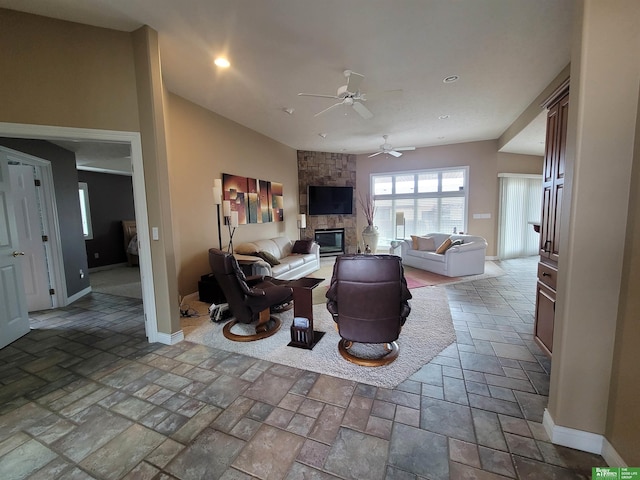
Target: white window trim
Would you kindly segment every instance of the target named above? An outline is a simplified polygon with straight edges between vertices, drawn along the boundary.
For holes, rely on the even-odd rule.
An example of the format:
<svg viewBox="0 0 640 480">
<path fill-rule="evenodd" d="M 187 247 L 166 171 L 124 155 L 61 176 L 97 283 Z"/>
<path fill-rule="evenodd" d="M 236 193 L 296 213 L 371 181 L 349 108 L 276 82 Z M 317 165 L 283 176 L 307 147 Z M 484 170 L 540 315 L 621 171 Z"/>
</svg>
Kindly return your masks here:
<svg viewBox="0 0 640 480">
<path fill-rule="evenodd" d="M 381 172 L 371 173 L 369 180 L 370 184 L 369 189 L 374 200 L 390 199 L 399 200 L 409 198 L 431 198 L 460 197 L 459 192 L 430 192 L 403 194 L 389 194 L 375 195 L 374 177 L 390 176 L 394 177 L 404 175 L 415 175 L 425 173 L 432 173 L 436 172 L 440 173 L 448 171 L 460 170 L 464 170 L 464 182 L 463 187 L 465 211 L 464 224 L 459 230 L 467 233 L 469 212 L 469 165 L 456 166 L 437 168 L 401 171 Z"/>
</svg>

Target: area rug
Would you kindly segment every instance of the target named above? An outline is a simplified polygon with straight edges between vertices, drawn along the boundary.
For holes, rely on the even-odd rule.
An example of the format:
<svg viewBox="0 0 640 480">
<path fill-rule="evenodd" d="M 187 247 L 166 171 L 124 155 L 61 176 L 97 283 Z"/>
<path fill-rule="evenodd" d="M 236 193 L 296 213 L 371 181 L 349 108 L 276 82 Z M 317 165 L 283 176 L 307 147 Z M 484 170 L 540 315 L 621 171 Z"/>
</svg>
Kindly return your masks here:
<svg viewBox="0 0 640 480">
<path fill-rule="evenodd" d="M 503 270 L 492 261 L 485 261 L 485 272 L 482 274 L 459 277 L 448 277 L 416 268 L 407 266 L 404 267 L 405 278 L 409 289 L 414 289 L 429 286 L 460 283 L 497 277 L 506 274 Z M 313 304 L 327 303 L 325 295 L 331 279 L 335 257 L 321 259 L 321 268 L 309 276 L 325 279 L 315 288 L 312 293 Z"/>
<path fill-rule="evenodd" d="M 224 337 L 222 331 L 224 323 L 217 324 L 204 317 L 189 328 L 183 327 L 186 340 L 196 343 L 272 362 L 386 388 L 394 388 L 414 373 L 455 340 L 455 334 L 449 308 L 446 289 L 437 287 L 414 289 L 411 303 L 412 311 L 405 324 L 398 340 L 400 351 L 398 358 L 391 364 L 380 367 L 364 367 L 353 364 L 342 358 L 338 351 L 339 336 L 332 318 L 324 304 L 313 305 L 315 330 L 325 332 L 324 336 L 312 351 L 287 346 L 290 340 L 290 328 L 293 318 L 293 310 L 278 315 L 282 321 L 282 328 L 272 337 L 252 342 L 233 342 Z"/>
<path fill-rule="evenodd" d="M 497 277 L 505 274 L 504 270 L 491 261 L 485 261 L 485 270 L 483 274 L 471 275 L 459 277 L 450 277 L 408 266 L 403 267 L 409 289 L 431 286 L 467 282 Z"/>
</svg>

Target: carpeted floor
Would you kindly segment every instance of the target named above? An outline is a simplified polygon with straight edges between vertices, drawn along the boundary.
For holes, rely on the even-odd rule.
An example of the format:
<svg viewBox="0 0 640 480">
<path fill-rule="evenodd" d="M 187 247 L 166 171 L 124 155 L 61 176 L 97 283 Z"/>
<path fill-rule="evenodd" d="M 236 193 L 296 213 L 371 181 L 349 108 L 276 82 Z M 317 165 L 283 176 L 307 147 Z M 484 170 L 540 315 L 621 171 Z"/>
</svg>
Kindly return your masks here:
<svg viewBox="0 0 640 480">
<path fill-rule="evenodd" d="M 400 353 L 396 361 L 386 366 L 373 368 L 357 366 L 343 359 L 340 355 L 337 347 L 339 336 L 332 318 L 323 304 L 313 305 L 315 330 L 326 332 L 324 336 L 312 351 L 287 346 L 290 340 L 290 327 L 293 317 L 292 309 L 279 315 L 282 320 L 282 329 L 271 337 L 253 342 L 234 342 L 226 339 L 222 334 L 223 322 L 218 324 L 211 322 L 206 314 L 207 305 L 192 301 L 190 307 L 202 313 L 202 317 L 182 319 L 182 323 L 185 339 L 192 342 L 246 355 L 272 362 L 282 364 L 348 379 L 358 378 L 361 382 L 382 387 L 393 388 L 415 372 L 455 340 L 455 336 L 445 288 L 430 287 L 412 290 L 413 298 L 411 302 L 412 311 L 406 322 L 399 339 Z"/>
<path fill-rule="evenodd" d="M 492 261 L 485 261 L 485 272 L 482 274 L 459 277 L 449 277 L 407 266 L 404 267 L 405 278 L 410 289 L 448 284 L 459 283 L 478 280 L 500 276 L 506 273 Z M 314 304 L 326 303 L 325 294 L 329 286 L 336 257 L 323 257 L 321 260 L 321 268 L 310 276 L 318 278 L 324 278 L 324 281 L 314 289 L 312 295 Z"/>
<path fill-rule="evenodd" d="M 109 269 L 89 272 L 90 285 L 93 292 L 102 293 L 125 297 L 142 299 L 142 292 L 139 267 L 135 266 L 119 266 Z"/>
</svg>

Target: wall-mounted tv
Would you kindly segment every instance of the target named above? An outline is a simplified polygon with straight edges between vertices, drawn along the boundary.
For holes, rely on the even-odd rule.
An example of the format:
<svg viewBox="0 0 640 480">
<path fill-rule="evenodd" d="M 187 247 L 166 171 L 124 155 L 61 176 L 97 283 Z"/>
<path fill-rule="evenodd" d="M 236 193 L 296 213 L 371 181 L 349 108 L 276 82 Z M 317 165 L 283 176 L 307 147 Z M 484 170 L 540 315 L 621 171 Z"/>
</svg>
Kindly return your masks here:
<svg viewBox="0 0 640 480">
<path fill-rule="evenodd" d="M 328 215 L 353 214 L 353 187 L 347 186 L 308 186 L 308 215 Z"/>
</svg>

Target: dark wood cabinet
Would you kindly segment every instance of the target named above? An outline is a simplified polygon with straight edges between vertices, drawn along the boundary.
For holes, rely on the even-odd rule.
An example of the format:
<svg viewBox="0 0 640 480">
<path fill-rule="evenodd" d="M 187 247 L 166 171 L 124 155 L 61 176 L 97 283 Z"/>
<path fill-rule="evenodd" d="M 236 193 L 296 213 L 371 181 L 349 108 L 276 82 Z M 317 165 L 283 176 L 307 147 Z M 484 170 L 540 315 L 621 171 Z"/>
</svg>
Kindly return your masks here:
<svg viewBox="0 0 640 480">
<path fill-rule="evenodd" d="M 538 278 L 536 295 L 535 336 L 537 342 L 550 357 L 553 349 L 553 334 L 555 314 L 557 266 L 560 253 L 560 236 L 565 174 L 565 160 L 569 97 L 568 86 L 566 86 L 548 102 L 546 141 L 543 174 L 542 210 L 541 215 Z"/>
</svg>

